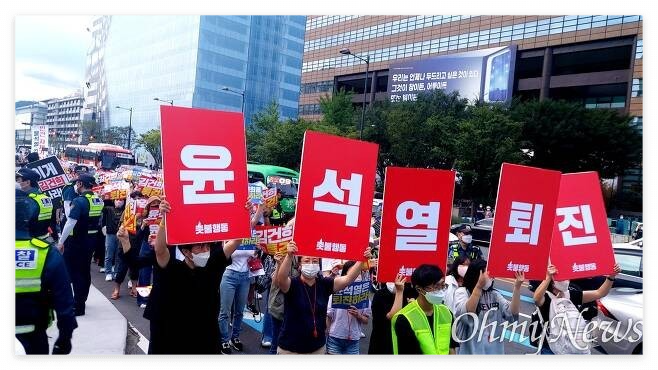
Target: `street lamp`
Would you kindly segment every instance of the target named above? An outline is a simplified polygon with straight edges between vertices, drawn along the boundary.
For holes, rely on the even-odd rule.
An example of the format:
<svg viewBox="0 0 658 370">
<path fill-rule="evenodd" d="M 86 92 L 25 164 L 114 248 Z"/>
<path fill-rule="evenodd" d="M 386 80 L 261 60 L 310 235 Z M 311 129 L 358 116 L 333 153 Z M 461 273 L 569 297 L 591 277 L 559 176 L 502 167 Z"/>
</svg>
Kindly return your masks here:
<svg viewBox="0 0 658 370">
<path fill-rule="evenodd" d="M 152 100 L 157 101 L 164 102 L 170 104 L 172 107 L 173 105 L 173 100 L 166 100 L 160 99 L 157 97 L 156 97 Z"/>
<path fill-rule="evenodd" d="M 244 113 L 245 95 L 244 91 L 239 91 L 231 89 L 227 87 L 224 87 L 220 90 L 225 91 L 227 91 L 236 94 L 241 95 L 242 99 L 242 105 L 241 110 L 244 116 Z"/>
<path fill-rule="evenodd" d="M 344 55 L 350 55 L 356 58 L 365 62 L 366 64 L 366 69 L 364 83 L 364 93 L 362 106 L 362 110 L 360 126 L 360 139 L 362 139 L 365 114 L 365 110 L 367 93 L 367 86 L 369 67 L 369 55 L 366 55 L 365 59 L 357 55 L 352 53 L 348 48 L 344 49 L 340 49 L 340 53 Z"/>
<path fill-rule="evenodd" d="M 118 109 L 126 110 L 130 112 L 129 121 L 128 143 L 128 150 L 130 150 L 131 146 L 131 141 L 132 123 L 132 119 L 133 107 L 127 108 L 116 106 L 117 110 Z"/>
</svg>

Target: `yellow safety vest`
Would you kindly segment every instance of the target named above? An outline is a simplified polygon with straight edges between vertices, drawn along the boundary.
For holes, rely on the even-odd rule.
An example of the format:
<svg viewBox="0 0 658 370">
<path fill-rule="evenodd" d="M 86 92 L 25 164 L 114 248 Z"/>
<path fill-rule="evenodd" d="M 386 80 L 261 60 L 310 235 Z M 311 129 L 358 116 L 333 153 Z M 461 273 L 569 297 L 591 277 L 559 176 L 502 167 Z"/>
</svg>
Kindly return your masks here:
<svg viewBox="0 0 658 370">
<path fill-rule="evenodd" d="M 37 293 L 41 291 L 41 278 L 49 248 L 49 244 L 35 238 L 28 240 L 19 240 L 15 241 L 15 290 L 16 294 Z M 35 329 L 35 325 L 16 325 L 16 334 L 32 333 Z"/>
<path fill-rule="evenodd" d="M 90 225 L 94 221 L 91 219 L 96 219 L 101 217 L 102 211 L 104 207 L 104 203 L 102 199 L 101 199 L 95 194 L 85 194 L 84 197 L 88 200 L 89 204 L 89 212 L 88 216 Z M 95 234 L 99 230 L 95 229 L 93 230 L 88 230 L 88 234 Z M 72 230 L 70 235 L 74 234 Z"/>
<path fill-rule="evenodd" d="M 426 315 L 416 300 L 406 306 L 393 316 L 391 323 L 393 347 L 393 353 L 398 355 L 398 343 L 395 328 L 395 323 L 400 315 L 404 316 L 408 321 L 416 336 L 423 354 L 449 354 L 450 341 L 451 337 L 452 315 L 449 310 L 445 305 L 433 305 L 433 334 Z"/>
<path fill-rule="evenodd" d="M 38 238 L 44 238 L 48 236 L 48 228 L 50 225 L 53 212 L 53 205 L 52 200 L 53 199 L 42 193 L 30 193 L 28 196 L 36 202 L 39 208 L 38 220 L 33 231 L 33 235 L 38 235 Z"/>
</svg>

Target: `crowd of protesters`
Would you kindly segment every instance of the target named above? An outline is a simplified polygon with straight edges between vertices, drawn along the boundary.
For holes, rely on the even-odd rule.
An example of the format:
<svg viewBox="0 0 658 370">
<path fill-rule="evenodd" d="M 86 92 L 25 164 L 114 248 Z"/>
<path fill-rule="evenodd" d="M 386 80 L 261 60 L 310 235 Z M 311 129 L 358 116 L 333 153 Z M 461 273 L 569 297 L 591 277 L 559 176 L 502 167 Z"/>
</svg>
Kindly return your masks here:
<svg viewBox="0 0 658 370">
<path fill-rule="evenodd" d="M 39 173 L 23 167 L 16 174 L 16 255 L 28 255 L 30 250 L 49 249 L 36 277 L 17 271 L 17 336 L 28 353 L 49 353 L 43 341 L 48 322 L 44 315 L 52 308 L 57 311 L 60 334 L 53 353 L 70 353 L 72 333 L 76 326 L 75 316 L 86 315 L 85 305 L 91 282 L 90 264 L 95 261 L 108 282 L 113 282 L 112 300 L 122 299 L 121 288 L 128 274 L 129 293 L 150 323 L 149 354 L 228 354 L 245 351 L 240 338 L 245 308 L 265 321 L 259 345 L 269 349 L 269 354 L 358 354 L 365 328 L 372 323 L 368 354 L 504 354 L 503 342 L 489 339 L 503 335 L 499 323 L 518 321 L 521 288 L 525 280 L 523 273 L 516 273 L 511 300 L 506 299 L 495 287 L 480 250 L 471 244 L 470 227 L 457 228 L 459 243 L 448 253 L 449 266 L 419 265 L 410 276 L 399 274 L 393 282 L 378 283 L 377 276 L 378 235 L 372 227 L 370 243 L 363 246 L 363 259 L 358 261 L 335 260 L 299 255 L 296 241 L 290 241 L 285 249 L 274 254 L 247 245 L 240 239 L 211 243 L 168 245 L 165 239 L 166 224 L 162 220 L 152 240 L 151 214 L 156 211 L 165 216 L 171 211 L 171 206 L 164 196 L 147 197 L 133 189 L 133 178 L 126 199 L 103 200 L 92 189 L 99 185 L 96 178 L 83 166 L 76 166 L 71 173 L 71 182 L 62 190 L 62 203 L 54 207 L 38 189 Z M 567 310 L 606 296 L 620 267 L 595 291 L 570 291 L 568 280 L 559 281 L 555 266 L 549 265 L 545 281 L 537 283 L 534 300 L 547 322 L 551 320 L 557 303 Z M 333 307 L 331 297 L 356 281 L 371 281 L 371 300 L 366 307 Z M 250 218 L 252 229 L 259 225 L 286 224 L 294 227 L 295 219 L 272 219 L 273 209 L 262 204 L 256 206 L 247 200 L 243 216 Z M 129 232 L 125 224 L 126 200 L 146 199 L 144 210 L 135 215 L 135 231 Z M 36 278 L 57 286 L 47 293 L 43 288 L 18 288 L 19 280 L 28 285 Z M 53 289 L 61 292 L 53 307 L 43 307 L 41 295 L 51 294 Z M 541 353 L 554 353 L 551 346 L 543 344 Z M 31 316 L 20 310 L 24 307 L 35 311 Z M 61 287 L 72 284 L 72 290 Z"/>
</svg>

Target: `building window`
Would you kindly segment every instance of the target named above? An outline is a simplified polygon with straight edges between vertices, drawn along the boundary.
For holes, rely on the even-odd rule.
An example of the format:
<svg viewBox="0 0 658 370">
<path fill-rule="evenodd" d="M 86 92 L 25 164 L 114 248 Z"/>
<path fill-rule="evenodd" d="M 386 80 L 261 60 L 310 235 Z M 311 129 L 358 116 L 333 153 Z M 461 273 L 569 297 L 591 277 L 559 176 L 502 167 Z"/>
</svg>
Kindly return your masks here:
<svg viewBox="0 0 658 370">
<path fill-rule="evenodd" d="M 634 97 L 641 97 L 642 95 L 642 79 L 633 79 L 632 84 L 632 92 L 631 96 Z"/>
<path fill-rule="evenodd" d="M 643 57 L 643 39 L 638 39 L 637 42 L 636 46 L 636 50 L 635 59 L 642 59 Z"/>
<path fill-rule="evenodd" d="M 528 39 L 550 34 L 558 34 L 571 31 L 589 29 L 618 23 L 621 16 L 595 16 L 594 15 L 557 17 L 486 30 L 479 31 L 477 46 L 493 45 L 512 40 Z M 371 60 L 382 61 L 393 60 L 418 55 L 426 55 L 475 46 L 474 33 L 466 33 L 464 34 L 430 40 L 430 44 L 435 46 L 428 48 L 423 47 L 420 51 L 414 50 L 414 44 L 398 46 L 376 50 L 359 52 L 360 56 L 371 55 Z M 341 56 L 320 60 L 304 62 L 302 66 L 302 72 L 316 71 L 331 68 L 354 66 L 363 63 L 359 59 Z M 406 31 L 412 22 L 394 21 L 384 25 L 372 26 L 377 30 L 384 28 L 383 35 Z M 443 23 L 467 18 L 467 16 L 433 16 L 433 23 L 440 17 Z M 621 19 L 621 23 L 637 22 L 642 20 L 642 16 L 625 16 Z M 326 39 L 323 45 L 343 44 L 339 37 L 333 36 Z M 348 40 L 355 40 L 359 32 L 353 31 L 351 37 L 344 36 Z M 313 48 L 320 48 L 318 40 L 311 40 L 319 46 Z M 379 30 L 374 35 L 379 38 Z M 431 24 L 426 22 L 425 26 Z M 641 54 L 642 48 L 639 48 Z M 639 43 L 641 47 L 641 39 Z"/>
</svg>

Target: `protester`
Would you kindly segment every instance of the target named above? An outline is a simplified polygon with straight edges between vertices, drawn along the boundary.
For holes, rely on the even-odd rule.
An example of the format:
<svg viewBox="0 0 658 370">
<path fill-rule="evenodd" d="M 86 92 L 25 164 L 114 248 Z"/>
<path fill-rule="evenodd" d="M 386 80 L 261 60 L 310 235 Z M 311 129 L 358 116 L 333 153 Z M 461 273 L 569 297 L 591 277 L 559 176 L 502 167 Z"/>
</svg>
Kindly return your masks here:
<svg viewBox="0 0 658 370">
<path fill-rule="evenodd" d="M 460 256 L 455 259 L 449 269 L 448 274 L 445 279 L 446 287 L 447 285 L 444 303 L 452 312 L 455 312 L 454 300 L 457 289 L 463 285 L 463 279 L 470 263 L 469 259 L 463 256 Z"/>
<path fill-rule="evenodd" d="M 166 245 L 166 227 L 163 219 L 157 234 L 154 249 L 157 262 L 154 271 L 154 283 L 144 315 L 150 322 L 149 354 L 220 354 L 220 338 L 217 320 L 219 309 L 220 278 L 230 262 L 230 257 L 240 244 L 239 239 L 218 243 L 203 243 L 173 246 Z M 160 201 L 160 212 L 165 215 L 172 209 L 166 199 Z M 118 236 L 123 246 L 130 243 L 126 231 L 121 229 Z"/>
<path fill-rule="evenodd" d="M 454 300 L 455 315 L 457 323 L 456 334 L 456 340 L 460 341 L 459 354 L 504 354 L 504 343 L 499 339 L 502 334 L 502 325 L 504 321 L 517 321 L 520 308 L 520 291 L 525 275 L 521 272 L 515 272 L 515 281 L 511 301 L 506 300 L 501 293 L 494 289 L 494 282 L 486 270 L 487 262 L 481 258 L 470 263 L 463 279 L 463 286 L 457 289 Z M 476 319 L 470 314 L 476 314 Z"/>
<path fill-rule="evenodd" d="M 81 174 L 76 181 L 76 192 L 80 195 L 72 201 L 70 211 L 60 239 L 58 243 L 58 248 L 63 254 L 72 283 L 74 292 L 75 310 L 76 316 L 85 315 L 85 305 L 91 284 L 90 261 L 93 253 L 96 236 L 100 227 L 100 219 L 103 207 L 103 201 L 90 190 L 96 184 L 93 176 L 86 174 Z"/>
<path fill-rule="evenodd" d="M 452 338 L 452 332 L 453 316 L 449 309 L 442 303 L 445 292 L 444 275 L 438 266 L 426 264 L 422 264 L 415 269 L 411 277 L 412 286 L 418 293 L 418 298 L 397 312 L 392 319 L 392 338 L 394 354 L 455 354 L 455 349 L 460 346 Z"/>
<path fill-rule="evenodd" d="M 285 296 L 277 284 L 276 281 L 277 272 L 281 265 L 285 257 L 285 253 L 281 254 L 275 254 L 273 258 L 275 262 L 275 268 L 272 277 L 272 281 L 267 302 L 268 308 L 268 316 L 270 316 L 272 323 L 272 340 L 269 353 L 273 355 L 277 354 L 278 342 L 284 318 L 285 304 Z M 299 266 L 296 259 L 292 259 L 292 264 L 287 272 L 291 278 L 299 278 Z M 292 218 L 287 224 L 286 226 L 294 226 L 295 218 Z"/>
<path fill-rule="evenodd" d="M 239 352 L 243 352 L 243 345 L 239 338 L 242 328 L 243 316 L 243 312 L 246 305 L 251 281 L 250 281 L 248 261 L 254 254 L 254 249 L 250 247 L 246 249 L 241 249 L 238 247 L 230 256 L 231 263 L 226 268 L 221 277 L 220 292 L 220 301 L 219 324 L 221 339 L 221 353 L 226 355 L 231 354 L 233 349 Z M 260 218 L 265 207 L 261 204 L 258 208 L 255 214 L 251 215 L 251 228 L 253 229 Z M 249 202 L 246 207 L 250 210 L 254 207 Z"/>
<path fill-rule="evenodd" d="M 459 242 L 455 244 L 450 244 L 448 255 L 448 263 L 450 264 L 457 258 L 461 256 L 469 259 L 472 261 L 482 258 L 482 252 L 479 247 L 472 244 L 471 226 L 464 224 L 457 228 L 456 232 Z"/>
<path fill-rule="evenodd" d="M 148 236 L 149 228 L 138 227 L 135 233 L 128 232 L 129 243 L 121 245 L 118 254 L 119 258 L 118 265 L 118 270 L 114 278 L 114 288 L 110 298 L 115 300 L 120 298 L 120 288 L 124 280 L 129 271 L 130 292 L 130 296 L 137 298 L 138 294 L 136 289 L 137 285 L 139 270 L 141 266 L 138 262 L 139 253 L 142 241 Z M 144 198 L 140 191 L 133 191 L 130 195 L 131 199 L 135 199 Z M 136 224 L 142 225 L 142 213 L 136 216 Z M 125 207 L 124 213 L 130 211 L 129 207 Z"/>
<path fill-rule="evenodd" d="M 372 321 L 372 328 L 369 345 L 368 354 L 393 354 L 391 330 L 391 319 L 397 312 L 409 303 L 417 298 L 417 292 L 412 288 L 410 283 L 405 283 L 405 276 L 402 274 L 398 274 L 394 282 L 387 282 L 376 291 L 373 297 L 371 305 Z"/>
<path fill-rule="evenodd" d="M 149 242 L 148 237 L 150 233 L 149 224 L 147 223 L 147 219 L 151 211 L 158 211 L 160 204 L 160 197 L 156 196 L 152 196 L 148 200 L 146 205 L 141 215 L 141 226 L 140 224 L 141 241 L 138 256 L 140 259 L 154 261 L 154 249 Z M 137 287 L 146 287 L 151 285 L 152 280 L 153 264 L 148 264 L 148 262 L 139 269 Z M 137 305 L 141 308 L 146 308 L 147 304 L 148 298 L 138 294 L 136 301 Z"/>
<path fill-rule="evenodd" d="M 73 331 L 78 326 L 74 313 L 74 304 L 70 281 L 64 261 L 60 253 L 45 242 L 34 237 L 38 235 L 31 234 L 29 224 L 39 216 L 30 205 L 30 200 L 25 192 L 16 189 L 15 210 L 15 237 L 16 261 L 15 278 L 16 282 L 15 295 L 15 335 L 23 346 L 26 354 L 49 354 L 48 337 L 45 330 L 52 324 L 52 309 L 57 315 L 58 336 L 54 344 L 52 354 L 70 354 L 72 347 L 71 342 Z"/>
<path fill-rule="evenodd" d="M 300 256 L 301 274 L 299 278 L 290 278 L 288 272 L 291 267 L 297 248 L 295 241 L 290 241 L 287 247 L 287 253 L 282 263 L 277 269 L 276 282 L 285 296 L 284 320 L 279 339 L 277 354 L 322 354 L 326 352 L 325 345 L 326 317 L 328 301 L 330 295 L 345 288 L 358 277 L 363 267 L 367 268 L 367 262 L 357 263 L 351 268 L 346 275 L 334 278 L 322 277 L 318 275 L 320 271 L 319 258 L 306 256 Z M 367 261 L 371 256 L 369 248 L 363 253 Z"/>
<path fill-rule="evenodd" d="M 361 325 L 367 325 L 371 314 L 370 307 L 359 309 L 351 305 L 348 309 L 328 307 L 327 314 L 327 326 L 328 330 L 326 346 L 328 354 L 360 354 L 359 342 L 361 335 Z M 347 261 L 343 266 L 340 276 L 345 276 L 350 268 L 355 265 L 355 261 Z M 356 281 L 361 280 L 357 277 Z M 331 296 L 328 301 L 331 302 Z"/>
<path fill-rule="evenodd" d="M 585 321 L 582 317 L 577 307 L 587 303 L 595 301 L 604 297 L 608 294 L 614 283 L 616 276 L 621 270 L 619 265 L 615 264 L 613 274 L 608 275 L 599 289 L 583 291 L 569 288 L 570 280 L 555 280 L 560 274 L 553 264 L 549 264 L 545 280 L 536 288 L 533 297 L 536 305 L 539 309 L 540 321 L 548 325 L 547 331 L 548 335 L 544 339 L 541 351 L 542 354 L 591 354 L 585 327 Z M 563 322 L 562 318 L 556 318 L 556 312 L 564 313 L 567 324 L 577 342 L 577 346 L 569 340 L 567 331 L 563 328 L 558 330 Z"/>
<path fill-rule="evenodd" d="M 105 281 L 112 281 L 118 272 L 119 258 L 119 244 L 116 235 L 119 226 L 121 222 L 121 217 L 125 207 L 125 200 L 121 199 L 105 201 L 105 206 L 103 210 L 103 215 L 101 223 L 102 228 L 102 232 L 105 237 L 105 257 L 103 265 L 106 274 Z"/>
</svg>

